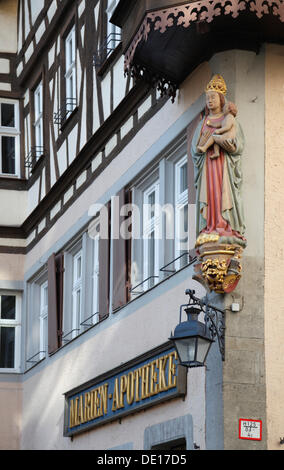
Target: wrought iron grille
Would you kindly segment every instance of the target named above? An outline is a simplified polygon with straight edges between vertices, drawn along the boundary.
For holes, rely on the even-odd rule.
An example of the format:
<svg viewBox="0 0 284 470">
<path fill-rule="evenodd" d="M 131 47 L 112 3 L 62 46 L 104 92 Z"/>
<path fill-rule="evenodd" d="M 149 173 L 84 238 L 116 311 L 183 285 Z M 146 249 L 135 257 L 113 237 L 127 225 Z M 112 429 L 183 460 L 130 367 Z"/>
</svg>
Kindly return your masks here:
<svg viewBox="0 0 284 470">
<path fill-rule="evenodd" d="M 202 300 L 195 296 L 195 290 L 187 289 L 185 293 L 189 296 L 189 300 L 188 304 L 182 305 L 180 309 L 180 323 L 181 321 L 182 307 L 196 306 L 200 309 L 200 313 L 203 312 L 204 316 L 204 322 L 210 334 L 212 341 L 217 337 L 218 343 L 223 362 L 225 359 L 225 315 L 224 311 L 210 304 L 206 295 Z"/>
<path fill-rule="evenodd" d="M 28 176 L 30 177 L 31 174 L 35 165 L 38 160 L 44 153 L 44 147 L 40 146 L 35 146 L 34 148 L 33 146 L 28 154 L 25 158 L 25 168 L 29 169 L 28 170 Z"/>
<path fill-rule="evenodd" d="M 100 67 L 106 60 L 115 49 L 121 41 L 121 33 L 110 33 L 105 39 L 101 45 L 98 49 L 93 58 L 93 65 L 96 67 Z"/>
<path fill-rule="evenodd" d="M 65 101 L 63 106 L 59 109 L 57 113 L 54 113 L 54 123 L 60 126 L 65 122 L 75 109 L 77 106 L 77 99 L 75 98 L 67 98 Z"/>
</svg>

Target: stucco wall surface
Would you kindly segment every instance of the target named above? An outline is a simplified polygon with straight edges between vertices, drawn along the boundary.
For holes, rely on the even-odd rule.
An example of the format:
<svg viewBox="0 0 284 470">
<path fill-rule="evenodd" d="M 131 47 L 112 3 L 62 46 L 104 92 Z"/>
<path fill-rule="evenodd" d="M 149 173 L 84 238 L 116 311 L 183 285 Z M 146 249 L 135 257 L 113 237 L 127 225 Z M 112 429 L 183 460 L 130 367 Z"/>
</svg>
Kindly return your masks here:
<svg viewBox="0 0 284 470">
<path fill-rule="evenodd" d="M 178 321 L 178 311 L 176 299 L 184 299 L 184 292 L 188 285 L 188 280 L 179 273 L 170 280 L 167 288 L 164 283 L 157 287 L 148 295 L 136 300 L 97 327 L 67 346 L 37 367 L 25 374 L 23 381 L 23 416 L 22 449 L 68 449 L 72 450 L 87 449 L 106 449 L 123 445 L 132 441 L 133 449 L 144 449 L 144 432 L 147 427 L 190 414 L 193 421 L 193 438 L 204 450 L 205 446 L 205 369 L 201 368 L 191 370 L 188 375 L 188 388 L 185 400 L 175 399 L 168 402 L 151 408 L 114 422 L 74 437 L 73 441 L 69 438 L 63 437 L 64 393 L 85 382 L 165 342 Z M 191 286 L 197 288 L 202 296 L 198 285 L 193 281 Z"/>
<path fill-rule="evenodd" d="M 254 52 L 240 51 L 229 51 L 215 55 L 211 63 L 215 73 L 221 73 L 227 82 L 228 90 L 228 99 L 236 103 L 238 110 L 237 118 L 242 127 L 245 137 L 245 147 L 242 157 L 243 189 L 242 191 L 246 226 L 246 237 L 248 244 L 243 253 L 242 264 L 243 268 L 242 277 L 237 288 L 232 295 L 226 295 L 226 329 L 225 333 L 226 345 L 223 379 L 224 419 L 224 449 L 229 450 L 253 450 L 266 448 L 266 410 L 264 336 L 264 174 L 264 122 L 265 52 L 263 48 L 257 56 Z M 263 420 L 263 435 L 261 441 L 239 440 L 239 418 Z M 231 302 L 239 303 L 240 309 L 239 313 L 231 313 Z"/>
<path fill-rule="evenodd" d="M 18 0 L 1 0 L 0 5 L 0 52 L 12 53 L 16 53 L 17 49 L 17 16 Z"/>
<path fill-rule="evenodd" d="M 265 97 L 266 101 L 265 144 L 266 155 L 265 170 L 266 185 L 265 192 L 265 319 L 265 341 L 266 363 L 268 434 L 268 448 L 275 450 L 284 449 L 280 444 L 280 439 L 284 433 L 284 405 L 283 401 L 284 379 L 284 348 L 283 344 L 284 332 L 284 296 L 283 281 L 284 259 L 284 233 L 283 229 L 284 223 L 284 211 L 282 205 L 284 198 L 284 187 L 283 183 L 284 173 L 284 46 L 272 45 L 267 45 L 266 49 L 265 80 L 266 78 Z"/>
<path fill-rule="evenodd" d="M 22 413 L 22 388 L 19 378 L 7 377 L 7 373 L 5 376 L 0 376 L 0 404 L 1 402 L 0 411 L 0 450 L 19 450 L 20 448 L 21 427 Z"/>
</svg>

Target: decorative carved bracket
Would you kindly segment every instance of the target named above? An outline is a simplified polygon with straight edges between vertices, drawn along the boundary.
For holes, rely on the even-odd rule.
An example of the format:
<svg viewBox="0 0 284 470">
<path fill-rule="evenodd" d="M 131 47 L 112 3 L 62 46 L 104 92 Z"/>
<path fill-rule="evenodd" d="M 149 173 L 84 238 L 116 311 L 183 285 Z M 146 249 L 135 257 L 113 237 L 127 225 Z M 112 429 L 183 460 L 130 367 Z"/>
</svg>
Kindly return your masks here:
<svg viewBox="0 0 284 470">
<path fill-rule="evenodd" d="M 211 23 L 215 17 L 222 15 L 229 15 L 233 18 L 237 18 L 241 12 L 248 11 L 254 13 L 260 19 L 265 15 L 270 14 L 275 15 L 283 24 L 284 20 L 284 4 L 282 0 L 203 0 L 147 13 L 142 23 L 125 54 L 125 72 L 135 77 L 147 78 L 147 73 L 144 68 L 134 64 L 133 60 L 137 47 L 142 41 L 147 42 L 151 30 L 158 31 L 162 34 L 169 28 L 175 25 L 187 28 L 197 22 L 204 22 Z M 156 86 L 158 85 L 163 93 L 172 96 L 173 100 L 178 86 L 160 77 L 153 77 L 149 80 Z"/>
</svg>

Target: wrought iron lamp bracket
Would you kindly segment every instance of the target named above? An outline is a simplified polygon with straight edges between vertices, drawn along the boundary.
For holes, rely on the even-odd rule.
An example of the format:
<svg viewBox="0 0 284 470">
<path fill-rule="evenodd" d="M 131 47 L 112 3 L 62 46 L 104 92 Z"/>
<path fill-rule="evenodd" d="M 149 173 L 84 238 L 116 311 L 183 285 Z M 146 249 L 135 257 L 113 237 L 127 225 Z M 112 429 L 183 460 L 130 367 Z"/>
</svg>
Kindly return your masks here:
<svg viewBox="0 0 284 470">
<path fill-rule="evenodd" d="M 221 353 L 222 361 L 225 361 L 225 315 L 224 311 L 219 309 L 214 306 L 210 305 L 207 298 L 202 299 L 196 298 L 194 290 L 187 289 L 185 293 L 189 296 L 189 300 L 188 304 L 181 305 L 180 310 L 180 322 L 183 308 L 187 307 L 197 307 L 200 309 L 200 313 L 203 312 L 204 316 L 204 322 L 212 340 L 215 340 L 217 336 L 220 353 Z"/>
</svg>

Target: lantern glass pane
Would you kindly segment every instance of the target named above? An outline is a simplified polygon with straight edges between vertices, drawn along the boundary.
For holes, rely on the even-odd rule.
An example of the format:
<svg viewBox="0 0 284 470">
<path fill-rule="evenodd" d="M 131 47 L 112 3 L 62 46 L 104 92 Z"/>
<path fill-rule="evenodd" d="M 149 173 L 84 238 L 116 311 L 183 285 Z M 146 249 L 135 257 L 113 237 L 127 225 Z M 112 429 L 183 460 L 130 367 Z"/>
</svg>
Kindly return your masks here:
<svg viewBox="0 0 284 470">
<path fill-rule="evenodd" d="M 175 342 L 176 346 L 180 359 L 182 363 L 186 363 L 191 362 L 195 360 L 196 342 L 196 338 L 187 338 L 185 339 L 180 339 Z"/>
<path fill-rule="evenodd" d="M 212 342 L 204 338 L 198 338 L 198 342 L 197 355 L 196 360 L 200 363 L 204 363 L 208 352 L 210 348 Z"/>
</svg>

